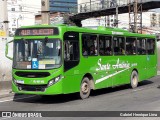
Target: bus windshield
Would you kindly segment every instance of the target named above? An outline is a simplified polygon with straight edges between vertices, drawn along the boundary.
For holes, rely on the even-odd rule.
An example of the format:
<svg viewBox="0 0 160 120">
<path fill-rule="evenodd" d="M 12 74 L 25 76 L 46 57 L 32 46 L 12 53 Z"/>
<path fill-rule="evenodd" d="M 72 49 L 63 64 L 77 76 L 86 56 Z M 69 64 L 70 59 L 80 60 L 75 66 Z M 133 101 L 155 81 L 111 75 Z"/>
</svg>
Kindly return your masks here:
<svg viewBox="0 0 160 120">
<path fill-rule="evenodd" d="M 52 39 L 44 38 L 46 39 L 36 40 L 38 39 L 32 40 L 24 40 L 26 39 L 19 40 L 15 40 L 14 43 L 14 55 L 13 68 L 22 69 L 49 69 L 56 68 L 60 67 L 61 63 L 61 44 L 60 40 L 56 39 Z"/>
</svg>

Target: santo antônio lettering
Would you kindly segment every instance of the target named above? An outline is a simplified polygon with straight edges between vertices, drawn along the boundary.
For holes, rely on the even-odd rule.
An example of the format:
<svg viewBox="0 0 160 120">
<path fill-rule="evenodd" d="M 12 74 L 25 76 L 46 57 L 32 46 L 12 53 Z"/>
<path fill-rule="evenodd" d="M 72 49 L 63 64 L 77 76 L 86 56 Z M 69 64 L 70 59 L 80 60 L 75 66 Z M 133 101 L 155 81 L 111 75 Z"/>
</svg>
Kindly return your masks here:
<svg viewBox="0 0 160 120">
<path fill-rule="evenodd" d="M 116 64 L 111 65 L 110 63 L 104 64 L 100 63 L 102 62 L 102 59 L 100 58 L 97 63 L 99 67 L 95 70 L 97 71 L 102 70 L 107 70 L 111 69 L 112 66 L 113 69 L 124 68 L 129 68 L 135 66 L 137 66 L 137 63 L 131 63 L 133 64 L 129 63 L 127 62 L 129 61 L 123 62 L 125 61 L 121 62 L 120 63 L 120 59 L 118 57 Z"/>
</svg>

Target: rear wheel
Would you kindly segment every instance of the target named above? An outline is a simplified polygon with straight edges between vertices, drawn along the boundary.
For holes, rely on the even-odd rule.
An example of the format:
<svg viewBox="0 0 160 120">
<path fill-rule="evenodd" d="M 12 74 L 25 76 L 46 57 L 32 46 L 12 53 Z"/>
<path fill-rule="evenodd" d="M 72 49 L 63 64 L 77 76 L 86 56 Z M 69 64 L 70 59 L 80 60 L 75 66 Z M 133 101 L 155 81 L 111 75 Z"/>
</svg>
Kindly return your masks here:
<svg viewBox="0 0 160 120">
<path fill-rule="evenodd" d="M 130 80 L 130 84 L 132 88 L 136 88 L 138 86 L 138 82 L 139 80 L 137 71 L 132 71 L 132 72 Z"/>
<path fill-rule="evenodd" d="M 89 97 L 91 89 L 90 82 L 90 80 L 86 77 L 84 78 L 83 79 L 81 83 L 80 90 L 80 95 L 81 99 L 85 99 Z"/>
</svg>

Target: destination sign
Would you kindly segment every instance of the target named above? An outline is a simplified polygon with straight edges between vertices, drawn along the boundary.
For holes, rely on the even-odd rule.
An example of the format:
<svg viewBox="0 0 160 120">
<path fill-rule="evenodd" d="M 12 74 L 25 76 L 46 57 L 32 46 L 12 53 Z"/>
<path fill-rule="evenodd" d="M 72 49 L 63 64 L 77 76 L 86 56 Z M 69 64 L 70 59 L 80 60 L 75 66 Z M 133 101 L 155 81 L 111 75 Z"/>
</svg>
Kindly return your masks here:
<svg viewBox="0 0 160 120">
<path fill-rule="evenodd" d="M 17 29 L 16 34 L 14 35 L 19 36 L 47 36 L 54 35 L 58 35 L 58 28 L 32 28 L 30 29 Z"/>
</svg>

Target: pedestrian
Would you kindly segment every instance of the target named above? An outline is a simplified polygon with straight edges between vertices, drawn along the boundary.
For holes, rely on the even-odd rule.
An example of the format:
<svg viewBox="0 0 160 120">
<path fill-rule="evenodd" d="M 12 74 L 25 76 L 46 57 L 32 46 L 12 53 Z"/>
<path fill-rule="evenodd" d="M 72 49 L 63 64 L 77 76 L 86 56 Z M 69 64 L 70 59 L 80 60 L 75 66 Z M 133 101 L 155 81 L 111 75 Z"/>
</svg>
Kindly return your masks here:
<svg viewBox="0 0 160 120">
<path fill-rule="evenodd" d="M 116 5 L 117 0 L 111 0 L 110 7 L 115 7 Z"/>
<path fill-rule="evenodd" d="M 104 8 L 104 0 L 100 0 L 100 3 L 102 7 L 103 10 Z"/>
<path fill-rule="evenodd" d="M 84 8 L 84 12 L 87 12 L 87 7 L 85 3 Z"/>
<path fill-rule="evenodd" d="M 82 11 L 82 5 L 80 3 L 80 14 Z"/>
</svg>

